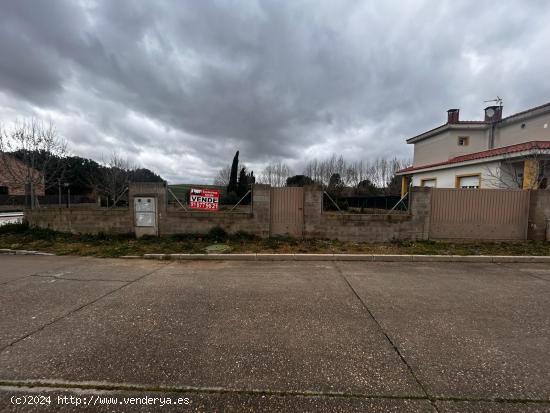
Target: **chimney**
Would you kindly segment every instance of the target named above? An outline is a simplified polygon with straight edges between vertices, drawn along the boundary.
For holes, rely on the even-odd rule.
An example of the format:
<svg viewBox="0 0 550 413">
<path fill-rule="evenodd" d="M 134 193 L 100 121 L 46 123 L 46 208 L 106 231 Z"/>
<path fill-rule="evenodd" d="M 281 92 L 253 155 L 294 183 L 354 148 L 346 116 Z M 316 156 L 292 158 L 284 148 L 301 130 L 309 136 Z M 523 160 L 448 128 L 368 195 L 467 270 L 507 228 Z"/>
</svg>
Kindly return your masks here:
<svg viewBox="0 0 550 413">
<path fill-rule="evenodd" d="M 447 111 L 448 117 L 448 124 L 454 124 L 459 123 L 459 109 L 450 109 Z"/>
<path fill-rule="evenodd" d="M 500 121 L 502 118 L 502 106 L 489 106 L 484 109 L 485 115 L 485 119 L 484 117 L 485 122 L 489 122 L 491 123 Z"/>
</svg>

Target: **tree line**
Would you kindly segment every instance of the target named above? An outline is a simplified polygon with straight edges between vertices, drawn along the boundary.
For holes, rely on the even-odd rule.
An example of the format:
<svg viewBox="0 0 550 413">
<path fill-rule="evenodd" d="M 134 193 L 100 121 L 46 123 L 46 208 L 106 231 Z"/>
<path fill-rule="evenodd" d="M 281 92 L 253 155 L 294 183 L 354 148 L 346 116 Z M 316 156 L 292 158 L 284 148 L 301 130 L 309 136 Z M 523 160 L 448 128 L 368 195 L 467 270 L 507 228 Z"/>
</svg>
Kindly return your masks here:
<svg viewBox="0 0 550 413">
<path fill-rule="evenodd" d="M 71 195 L 102 196 L 108 205 L 117 204 L 123 197 L 130 182 L 164 182 L 161 177 L 149 169 L 140 167 L 114 152 L 101 162 L 69 154 L 66 142 L 61 139 L 52 123 L 45 123 L 33 119 L 16 123 L 10 128 L 0 127 L 0 166 L 4 175 L 11 183 L 25 188 L 33 204 L 36 197 L 36 189 L 43 187 L 47 196 L 70 190 Z M 12 159 L 21 161 L 15 165 Z"/>
<path fill-rule="evenodd" d="M 334 155 L 325 159 L 312 159 L 306 163 L 301 174 L 294 174 L 290 167 L 283 162 L 272 162 L 265 166 L 256 180 L 255 176 L 253 181 L 278 187 L 285 186 L 302 186 L 316 184 L 322 187 L 333 195 L 340 196 L 344 193 L 348 196 L 398 195 L 400 191 L 400 179 L 396 175 L 397 171 L 406 167 L 411 162 L 407 159 L 394 157 L 390 158 L 380 157 L 372 160 L 348 161 L 341 156 Z M 231 189 L 235 184 L 235 159 L 232 165 L 220 169 L 214 180 L 215 185 L 227 186 L 229 191 L 231 181 Z M 241 174 L 247 174 L 246 166 L 242 166 Z M 245 181 L 249 185 L 251 181 Z"/>
</svg>

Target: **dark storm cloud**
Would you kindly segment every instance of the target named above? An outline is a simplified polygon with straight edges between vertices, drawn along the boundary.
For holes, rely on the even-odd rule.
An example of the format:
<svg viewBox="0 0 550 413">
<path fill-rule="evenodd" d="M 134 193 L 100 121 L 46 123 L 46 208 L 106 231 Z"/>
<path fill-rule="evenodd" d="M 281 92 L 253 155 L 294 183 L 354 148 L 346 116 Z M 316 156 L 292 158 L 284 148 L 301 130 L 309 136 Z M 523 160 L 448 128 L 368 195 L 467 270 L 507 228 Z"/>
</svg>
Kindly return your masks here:
<svg viewBox="0 0 550 413">
<path fill-rule="evenodd" d="M 0 95 L 0 117 L 5 121 L 14 114 L 51 116 L 76 153 L 96 157 L 118 150 L 173 180 L 207 180 L 220 165 L 228 162 L 238 148 L 248 163 L 258 166 L 271 159 L 283 159 L 298 167 L 307 157 L 341 154 L 353 159 L 410 154 L 403 139 L 443 122 L 447 107 L 462 107 L 463 117 L 480 118 L 484 100 L 503 94 L 507 113 L 550 101 L 550 58 L 547 52 L 549 5 L 542 1 L 497 3 L 483 7 L 477 2 L 370 2 L 190 1 L 167 2 L 100 1 L 2 2 L 0 17 Z"/>
</svg>

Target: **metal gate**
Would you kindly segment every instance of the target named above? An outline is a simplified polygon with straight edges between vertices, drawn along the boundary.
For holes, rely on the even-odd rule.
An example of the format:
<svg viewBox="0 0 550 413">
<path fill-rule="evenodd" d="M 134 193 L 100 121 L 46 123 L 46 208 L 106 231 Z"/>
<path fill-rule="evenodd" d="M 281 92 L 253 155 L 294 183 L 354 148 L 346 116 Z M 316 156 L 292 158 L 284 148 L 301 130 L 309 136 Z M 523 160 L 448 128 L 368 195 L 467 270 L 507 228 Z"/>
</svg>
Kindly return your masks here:
<svg viewBox="0 0 550 413">
<path fill-rule="evenodd" d="M 301 237 L 303 233 L 304 218 L 303 214 L 304 194 L 303 188 L 299 187 L 287 187 L 283 188 L 271 188 L 271 208 L 270 235 L 289 235 L 295 237 Z"/>
<path fill-rule="evenodd" d="M 429 234 L 430 239 L 479 239 L 502 240 L 525 240 L 527 235 L 529 208 L 529 191 L 525 190 L 477 189 L 437 189 L 433 188 L 431 198 L 431 214 Z"/>
</svg>

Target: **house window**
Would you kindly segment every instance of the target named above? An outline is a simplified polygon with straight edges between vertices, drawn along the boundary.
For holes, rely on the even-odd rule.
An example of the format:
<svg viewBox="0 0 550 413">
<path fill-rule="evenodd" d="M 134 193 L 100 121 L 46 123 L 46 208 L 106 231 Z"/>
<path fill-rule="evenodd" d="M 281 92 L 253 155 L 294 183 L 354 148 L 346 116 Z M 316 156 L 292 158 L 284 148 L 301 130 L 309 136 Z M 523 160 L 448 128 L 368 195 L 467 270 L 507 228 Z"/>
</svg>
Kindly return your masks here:
<svg viewBox="0 0 550 413">
<path fill-rule="evenodd" d="M 458 142 L 457 140 L 458 146 L 468 146 L 469 142 L 469 137 L 465 136 L 460 136 L 462 137 L 458 137 Z"/>
<path fill-rule="evenodd" d="M 430 178 L 426 179 L 421 179 L 421 186 L 424 187 L 436 187 L 436 178 Z"/>
<path fill-rule="evenodd" d="M 480 174 L 474 174 L 470 175 L 456 176 L 456 186 L 457 188 L 468 189 L 476 189 L 480 187 L 480 181 L 481 179 Z"/>
<path fill-rule="evenodd" d="M 8 187 L 6 186 L 0 186 L 0 195 L 8 195 L 9 193 Z"/>
</svg>

